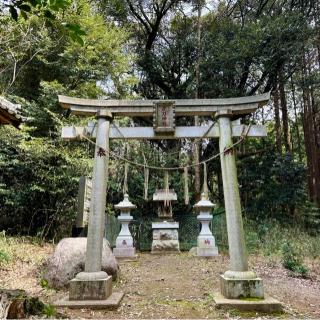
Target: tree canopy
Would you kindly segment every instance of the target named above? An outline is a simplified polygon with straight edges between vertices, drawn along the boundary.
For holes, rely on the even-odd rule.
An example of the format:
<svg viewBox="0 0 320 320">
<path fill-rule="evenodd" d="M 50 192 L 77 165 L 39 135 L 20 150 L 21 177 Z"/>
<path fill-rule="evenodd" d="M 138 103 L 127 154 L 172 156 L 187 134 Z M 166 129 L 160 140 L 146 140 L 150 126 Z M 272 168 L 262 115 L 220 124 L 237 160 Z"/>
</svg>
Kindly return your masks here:
<svg viewBox="0 0 320 320">
<path fill-rule="evenodd" d="M 21 1 L 3 1 L 0 13 L 0 94 L 21 104 L 28 120 L 19 131 L 1 126 L 0 185 L 1 225 L 14 233 L 39 234 L 47 237 L 60 236 L 69 232 L 76 213 L 77 181 L 81 175 L 91 175 L 93 146 L 79 142 L 66 143 L 60 140 L 60 128 L 66 124 L 85 124 L 86 120 L 64 113 L 57 101 L 57 94 L 88 98 L 144 99 L 215 98 L 244 96 L 272 91 L 271 104 L 241 121 L 265 124 L 268 128 L 268 137 L 260 140 L 248 140 L 237 148 L 237 159 L 241 196 L 245 215 L 252 220 L 274 219 L 284 222 L 299 222 L 307 228 L 319 227 L 320 185 L 320 125 L 319 106 L 320 30 L 319 20 L 320 6 L 318 1 L 274 0 L 203 1 L 189 0 L 127 0 Z M 174 143 L 169 141 L 149 142 L 130 142 L 130 156 L 140 162 L 175 165 L 194 161 L 194 142 L 184 140 Z M 143 171 L 133 167 L 129 175 L 129 188 L 135 196 L 135 203 L 140 207 L 137 216 L 143 216 L 153 210 L 151 204 L 143 199 Z M 121 200 L 122 164 L 113 159 L 110 163 L 111 170 L 108 188 L 108 203 L 113 204 Z M 209 188 L 213 200 L 223 206 L 220 163 L 212 161 L 209 165 Z M 191 204 L 187 206 L 180 200 L 174 213 L 191 212 L 197 192 L 194 186 L 200 178 L 195 171 L 190 171 L 190 188 Z M 217 140 L 209 140 L 199 144 L 199 159 L 203 160 L 218 152 Z M 160 172 L 150 172 L 150 193 L 162 183 L 163 178 Z M 182 200 L 181 172 L 175 172 L 170 180 Z M 116 125 L 135 125 L 152 119 L 114 119 Z M 122 154 L 125 146 L 120 142 L 112 142 L 112 149 Z M 178 118 L 179 125 L 194 123 L 194 119 Z M 211 119 L 202 117 L 196 120 L 204 124 Z M 115 214 L 110 204 L 108 212 Z"/>
</svg>

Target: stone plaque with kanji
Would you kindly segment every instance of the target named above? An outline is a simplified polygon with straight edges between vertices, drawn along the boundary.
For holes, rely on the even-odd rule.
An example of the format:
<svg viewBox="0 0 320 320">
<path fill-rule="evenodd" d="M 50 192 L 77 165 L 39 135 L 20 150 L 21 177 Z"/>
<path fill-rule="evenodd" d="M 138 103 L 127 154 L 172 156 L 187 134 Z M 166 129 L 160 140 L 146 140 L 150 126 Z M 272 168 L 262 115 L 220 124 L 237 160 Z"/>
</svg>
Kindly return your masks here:
<svg viewBox="0 0 320 320">
<path fill-rule="evenodd" d="M 155 133 L 164 133 L 173 134 L 175 130 L 175 107 L 174 102 L 170 101 L 160 101 L 154 103 L 153 120 L 153 124 Z"/>
</svg>

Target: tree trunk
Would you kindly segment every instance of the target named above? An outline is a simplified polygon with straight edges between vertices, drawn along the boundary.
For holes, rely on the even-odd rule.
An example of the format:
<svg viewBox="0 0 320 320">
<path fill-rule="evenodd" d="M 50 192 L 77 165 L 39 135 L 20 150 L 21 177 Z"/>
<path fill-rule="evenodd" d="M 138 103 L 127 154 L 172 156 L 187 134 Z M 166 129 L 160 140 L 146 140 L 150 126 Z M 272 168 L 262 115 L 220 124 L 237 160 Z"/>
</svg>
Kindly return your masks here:
<svg viewBox="0 0 320 320">
<path fill-rule="evenodd" d="M 279 154 L 282 154 L 282 148 L 281 129 L 280 115 L 279 102 L 279 93 L 278 88 L 276 88 L 273 95 L 274 105 L 275 126 L 275 130 L 276 146 L 277 150 Z"/>
<path fill-rule="evenodd" d="M 312 131 L 313 137 L 312 145 L 313 161 L 313 181 L 314 195 L 313 199 L 317 204 L 320 208 L 320 122 L 319 109 L 318 105 L 315 100 L 313 88 L 311 86 L 310 93 L 311 101 L 312 123 L 313 121 L 312 127 L 313 133 Z"/>
<path fill-rule="evenodd" d="M 311 137 L 309 120 L 310 118 L 310 112 L 309 110 L 310 108 L 309 93 L 307 88 L 303 88 L 303 126 L 304 132 L 305 148 L 307 157 L 308 179 L 308 185 L 309 195 L 310 199 L 313 199 L 314 195 L 313 181 L 313 173 L 312 156 Z"/>
<path fill-rule="evenodd" d="M 282 115 L 283 133 L 285 149 L 287 153 L 292 153 L 291 146 L 290 138 L 289 121 L 288 113 L 286 96 L 285 91 L 284 76 L 283 71 L 282 69 L 279 73 L 279 84 L 280 102 Z"/>
<path fill-rule="evenodd" d="M 297 151 L 300 163 L 301 161 L 302 163 L 302 150 L 301 137 L 299 127 L 299 122 L 297 108 L 297 103 L 296 99 L 295 88 L 292 77 L 291 78 L 291 88 L 293 104 L 294 108 L 295 120 L 295 128 L 297 139 Z"/>
<path fill-rule="evenodd" d="M 307 157 L 308 175 L 308 186 L 310 199 L 316 203 L 320 208 L 320 129 L 319 108 L 315 100 L 312 86 L 306 85 L 306 82 L 303 88 L 303 123 L 305 142 L 306 153 Z M 311 64 L 310 57 L 308 57 L 308 61 L 305 56 L 303 59 L 303 74 L 305 78 L 310 75 L 311 71 Z"/>
</svg>

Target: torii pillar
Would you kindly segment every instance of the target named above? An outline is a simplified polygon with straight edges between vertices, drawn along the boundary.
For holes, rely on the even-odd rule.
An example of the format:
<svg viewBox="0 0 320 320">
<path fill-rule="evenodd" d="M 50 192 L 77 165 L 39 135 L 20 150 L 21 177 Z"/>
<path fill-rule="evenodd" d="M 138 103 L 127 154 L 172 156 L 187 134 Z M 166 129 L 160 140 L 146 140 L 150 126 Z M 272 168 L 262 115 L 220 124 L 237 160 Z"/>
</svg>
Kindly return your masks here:
<svg viewBox="0 0 320 320">
<path fill-rule="evenodd" d="M 69 297 L 55 303 L 55 306 L 61 307 L 80 308 L 114 308 L 118 306 L 123 296 L 122 292 L 112 293 L 112 277 L 102 270 L 102 257 L 105 222 L 106 192 L 108 175 L 109 149 L 109 137 L 110 123 L 112 119 L 112 114 L 105 109 L 101 109 L 96 112 L 97 124 L 96 142 L 95 151 L 91 203 L 88 227 L 86 251 L 85 270 L 77 274 L 75 278 L 70 281 Z"/>
<path fill-rule="evenodd" d="M 232 114 L 232 110 L 222 110 L 216 113 L 216 118 L 218 119 L 220 132 L 219 144 L 222 174 L 224 197 L 227 227 L 230 261 L 230 269 L 220 276 L 220 280 L 221 292 L 223 296 L 229 299 L 250 298 L 264 298 L 264 293 L 262 279 L 257 277 L 256 273 L 248 270 L 248 261 L 245 242 L 241 210 L 236 164 L 234 150 L 231 146 L 233 145 L 232 136 L 232 126 L 231 122 Z"/>
</svg>

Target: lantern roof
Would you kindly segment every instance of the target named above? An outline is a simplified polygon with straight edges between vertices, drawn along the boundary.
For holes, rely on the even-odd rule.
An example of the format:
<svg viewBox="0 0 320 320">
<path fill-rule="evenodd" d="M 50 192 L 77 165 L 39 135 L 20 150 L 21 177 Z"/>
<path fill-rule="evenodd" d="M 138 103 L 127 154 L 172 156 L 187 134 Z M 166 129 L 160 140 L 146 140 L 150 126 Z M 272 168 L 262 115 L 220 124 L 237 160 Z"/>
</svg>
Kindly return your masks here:
<svg viewBox="0 0 320 320">
<path fill-rule="evenodd" d="M 124 209 L 135 209 L 136 207 L 136 205 L 135 205 L 130 202 L 128 194 L 124 194 L 124 199 L 122 201 L 115 205 L 114 206 L 115 209 L 123 210 Z"/>
<path fill-rule="evenodd" d="M 197 203 L 194 205 L 195 210 L 196 209 L 200 209 L 207 208 L 209 209 L 215 207 L 215 204 L 211 202 L 208 198 L 207 194 L 204 191 L 201 195 L 201 200 Z"/>
</svg>

